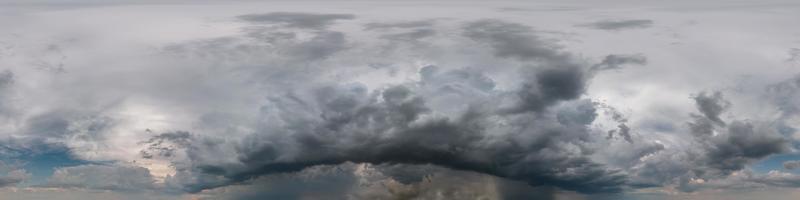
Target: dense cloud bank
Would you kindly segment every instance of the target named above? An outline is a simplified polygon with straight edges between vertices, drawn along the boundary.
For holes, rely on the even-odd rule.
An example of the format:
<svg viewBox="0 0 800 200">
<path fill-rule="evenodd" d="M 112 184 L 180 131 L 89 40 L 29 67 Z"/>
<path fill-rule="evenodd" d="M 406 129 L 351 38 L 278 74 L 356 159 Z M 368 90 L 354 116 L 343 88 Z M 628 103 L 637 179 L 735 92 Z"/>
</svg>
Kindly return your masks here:
<svg viewBox="0 0 800 200">
<path fill-rule="evenodd" d="M 795 154 L 800 78 L 754 84 L 731 89 L 724 87 L 692 87 L 686 93 L 681 83 L 663 87 L 628 75 L 650 70 L 665 58 L 626 49 L 574 47 L 580 35 L 545 29 L 519 19 L 436 18 L 405 20 L 373 18 L 345 12 L 280 12 L 227 13 L 213 19 L 226 27 L 221 31 L 189 37 L 165 38 L 144 48 L 119 41 L 86 42 L 80 35 L 30 51 L 15 43 L 0 51 L 1 64 L 34 64 L 39 68 L 11 68 L 0 71 L 0 188 L 26 188 L 36 190 L 108 191 L 206 199 L 553 199 L 591 197 L 614 199 L 629 193 L 676 194 L 732 189 L 793 188 L 800 186 L 800 177 L 791 171 L 800 167 L 797 161 L 788 160 L 766 172 L 752 167 L 773 156 Z M 598 34 L 661 31 L 662 20 L 651 19 L 584 21 L 557 25 Z M 101 56 L 115 59 L 98 59 L 88 45 L 127 44 Z M 25 169 L 36 165 L 48 165 L 45 179 Z M 520 8 L 509 14 L 520 15 L 534 11 Z M 673 72 L 647 76 L 656 80 Z M 53 154 L 64 159 L 43 162 Z M 27 51 L 46 52 L 30 56 Z"/>
<path fill-rule="evenodd" d="M 585 143 L 592 141 L 590 126 L 597 114 L 591 101 L 579 98 L 585 89 L 589 75 L 586 66 L 568 53 L 559 51 L 555 44 L 538 38 L 528 26 L 495 20 L 482 20 L 463 24 L 463 36 L 479 45 L 487 45 L 494 56 L 522 61 L 518 85 L 503 90 L 495 88 L 495 81 L 484 73 L 466 68 L 443 67 L 431 65 L 420 68 L 418 81 L 395 84 L 381 88 L 371 89 L 360 83 L 332 84 L 317 84 L 300 88 L 292 87 L 270 97 L 259 113 L 263 120 L 254 133 L 247 134 L 239 141 L 226 141 L 183 132 L 173 132 L 157 135 L 146 142 L 149 147 L 141 154 L 149 159 L 156 155 L 168 158 L 177 157 L 178 174 L 166 180 L 168 184 L 175 184 L 193 192 L 248 180 L 262 175 L 298 171 L 312 166 L 338 164 L 346 162 L 381 164 L 431 164 L 457 170 L 473 171 L 525 182 L 534 185 L 543 185 L 584 192 L 619 192 L 625 181 L 625 176 L 616 169 L 608 168 L 591 160 L 586 155 L 591 153 Z M 304 21 L 311 18 L 301 14 L 288 15 L 282 14 L 282 21 L 294 21 L 290 16 L 304 16 L 295 20 Z"/>
</svg>

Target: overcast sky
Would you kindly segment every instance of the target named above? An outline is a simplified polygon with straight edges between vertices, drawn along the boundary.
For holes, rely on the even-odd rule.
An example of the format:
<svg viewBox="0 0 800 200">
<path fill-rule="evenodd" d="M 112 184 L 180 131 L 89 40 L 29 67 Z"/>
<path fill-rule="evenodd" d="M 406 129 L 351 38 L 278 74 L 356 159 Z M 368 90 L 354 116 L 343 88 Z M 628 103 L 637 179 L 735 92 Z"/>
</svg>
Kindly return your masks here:
<svg viewBox="0 0 800 200">
<path fill-rule="evenodd" d="M 37 1 L 0 1 L 0 199 L 503 199 L 798 199 L 800 186 L 800 3 L 792 0 L 748 1 L 705 0 L 701 1 L 458 1 L 147 1 L 41 0 Z"/>
</svg>

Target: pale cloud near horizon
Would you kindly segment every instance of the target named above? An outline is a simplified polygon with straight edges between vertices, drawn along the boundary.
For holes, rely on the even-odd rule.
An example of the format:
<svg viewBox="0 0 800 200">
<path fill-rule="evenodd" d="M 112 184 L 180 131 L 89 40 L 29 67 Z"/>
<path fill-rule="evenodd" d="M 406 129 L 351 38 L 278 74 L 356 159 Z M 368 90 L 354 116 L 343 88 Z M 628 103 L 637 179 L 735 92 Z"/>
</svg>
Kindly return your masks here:
<svg viewBox="0 0 800 200">
<path fill-rule="evenodd" d="M 800 46 L 800 28 L 794 25 L 800 16 L 800 4 L 785 0 L 754 3 L 718 1 L 684 2 L 583 1 L 493 2 L 461 1 L 417 2 L 374 1 L 308 2 L 148 2 L 48 1 L 28 2 L 5 1 L 0 9 L 0 148 L 0 196 L 12 199 L 229 199 L 435 199 L 438 194 L 450 199 L 792 199 L 800 190 L 800 175 L 797 169 L 800 121 L 800 74 L 795 53 Z"/>
</svg>

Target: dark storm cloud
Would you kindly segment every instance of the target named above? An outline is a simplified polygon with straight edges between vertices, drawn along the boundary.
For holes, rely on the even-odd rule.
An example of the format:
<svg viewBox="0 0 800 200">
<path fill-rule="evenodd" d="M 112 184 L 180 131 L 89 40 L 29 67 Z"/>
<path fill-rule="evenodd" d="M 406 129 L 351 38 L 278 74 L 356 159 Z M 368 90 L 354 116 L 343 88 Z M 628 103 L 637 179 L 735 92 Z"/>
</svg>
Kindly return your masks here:
<svg viewBox="0 0 800 200">
<path fill-rule="evenodd" d="M 305 13 L 283 12 L 272 12 L 274 13 L 258 14 L 253 14 L 241 15 L 236 18 L 253 23 L 258 23 L 279 24 L 287 27 L 313 29 L 324 29 L 338 20 L 346 20 L 355 19 L 355 16 L 350 14 L 325 14 Z"/>
<path fill-rule="evenodd" d="M 581 26 L 604 30 L 617 30 L 632 29 L 647 28 L 653 25 L 653 21 L 651 20 L 635 19 L 637 20 L 609 20 L 599 21 L 591 23 L 579 25 Z"/>
<path fill-rule="evenodd" d="M 531 77 L 532 81 L 524 83 L 521 88 L 517 93 L 519 100 L 518 104 L 504 111 L 508 113 L 539 112 L 548 107 L 556 103 L 563 101 L 577 98 L 585 92 L 587 78 L 585 72 L 577 66 L 567 65 L 553 68 L 544 69 Z"/>
<path fill-rule="evenodd" d="M 612 70 L 621 69 L 625 65 L 643 65 L 647 64 L 647 59 L 645 56 L 638 54 L 627 55 L 617 54 L 613 54 L 605 56 L 601 62 L 592 66 L 592 70 Z"/>
<path fill-rule="evenodd" d="M 501 58 L 511 58 L 538 66 L 519 75 L 524 80 L 519 86 L 507 91 L 496 90 L 492 79 L 477 71 L 463 70 L 446 70 L 431 66 L 420 69 L 421 82 L 396 85 L 371 91 L 359 84 L 337 84 L 321 85 L 270 96 L 269 103 L 261 108 L 261 114 L 269 119 L 257 132 L 233 143 L 207 136 L 194 136 L 183 150 L 186 156 L 185 161 L 174 157 L 178 171 L 176 176 L 168 178 L 167 183 L 191 192 L 237 183 L 265 175 L 299 171 L 316 165 L 335 165 L 347 162 L 381 164 L 429 164 L 457 170 L 477 172 L 520 181 L 533 185 L 542 185 L 583 192 L 609 192 L 620 191 L 627 177 L 618 171 L 594 162 L 586 156 L 592 153 L 585 144 L 591 141 L 589 126 L 597 115 L 592 101 L 578 99 L 585 90 L 587 82 L 586 67 L 566 53 L 559 52 L 552 42 L 541 40 L 526 26 L 494 20 L 483 20 L 464 25 L 464 36 L 482 44 L 492 46 L 490 53 Z M 441 102 L 454 96 L 471 97 L 464 105 Z M 235 153 L 223 161 L 208 156 L 227 152 Z M 412 172 L 399 172 L 407 176 L 395 175 L 400 180 L 419 180 L 408 175 Z M 479 103 L 491 100 L 514 103 L 508 105 Z M 436 114 L 446 109 L 452 111 L 453 115 L 441 116 Z M 148 142 L 158 144 L 159 138 Z M 581 149 L 575 153 L 568 148 Z"/>
<path fill-rule="evenodd" d="M 359 188 L 358 176 L 354 174 L 355 167 L 352 163 L 335 166 L 325 165 L 312 167 L 296 172 L 270 175 L 247 181 L 243 184 L 227 188 L 209 200 L 218 198 L 235 200 L 260 199 L 348 199 L 354 196 L 354 189 L 367 189 L 365 188 Z"/>
<path fill-rule="evenodd" d="M 505 180 L 495 177 L 467 171 L 457 171 L 429 165 L 378 165 L 345 163 L 340 165 L 323 165 L 310 167 L 298 172 L 268 175 L 239 184 L 216 190 L 210 190 L 205 194 L 215 194 L 208 199 L 346 199 L 539 199 L 546 200 L 555 199 L 560 190 L 550 187 L 532 187 L 524 183 Z M 404 172 L 394 173 L 405 177 L 407 172 L 413 174 L 423 170 L 426 174 L 418 180 L 407 182 L 399 182 L 390 172 L 398 169 Z"/>
<path fill-rule="evenodd" d="M 265 174 L 296 171 L 313 165 L 337 164 L 349 161 L 360 163 L 385 163 L 432 164 L 459 170 L 475 171 L 527 182 L 534 185 L 550 185 L 585 192 L 597 192 L 618 191 L 625 177 L 617 173 L 578 155 L 564 154 L 556 143 L 571 142 L 571 133 L 578 137 L 585 133 L 585 124 L 569 123 L 565 125 L 551 124 L 552 129 L 528 128 L 522 127 L 524 132 L 535 131 L 530 133 L 539 136 L 516 135 L 505 138 L 492 138 L 483 133 L 486 115 L 478 110 L 469 110 L 456 119 L 443 118 L 418 121 L 419 117 L 430 111 L 423 100 L 407 88 L 398 86 L 386 89 L 379 95 L 368 95 L 352 89 L 323 88 L 316 93 L 323 102 L 316 102 L 323 111 L 320 119 L 285 119 L 290 121 L 299 120 L 303 124 L 290 125 L 286 131 L 292 132 L 291 136 L 269 142 L 249 139 L 247 143 L 256 143 L 237 147 L 239 167 L 224 167 L 211 163 L 203 164 L 195 162 L 195 169 L 207 174 L 222 176 L 233 182 L 238 182 Z M 193 191 L 214 186 L 192 183 L 185 189 Z M 289 149 L 296 150 L 291 161 L 281 161 Z M 291 106 L 285 105 L 278 108 L 299 111 Z M 380 96 L 383 101 L 376 101 L 368 96 Z M 293 104 L 309 104 L 291 100 Z M 538 123 L 552 123 L 546 119 Z"/>
<path fill-rule="evenodd" d="M 367 30 L 376 30 L 397 29 L 420 28 L 425 28 L 434 26 L 434 21 L 432 20 L 421 20 L 419 21 L 396 22 L 392 23 L 369 23 L 364 25 L 364 29 Z"/>
<path fill-rule="evenodd" d="M 783 162 L 783 167 L 788 170 L 800 169 L 800 160 L 790 160 L 792 161 L 787 161 Z"/>
</svg>

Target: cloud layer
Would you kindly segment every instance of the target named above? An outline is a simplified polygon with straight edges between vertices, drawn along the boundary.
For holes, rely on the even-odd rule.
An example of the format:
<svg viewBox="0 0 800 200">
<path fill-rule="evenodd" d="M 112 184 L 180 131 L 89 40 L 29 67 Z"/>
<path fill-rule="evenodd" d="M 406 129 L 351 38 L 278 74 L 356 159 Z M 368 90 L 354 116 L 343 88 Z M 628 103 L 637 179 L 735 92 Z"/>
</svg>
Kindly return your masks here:
<svg viewBox="0 0 800 200">
<path fill-rule="evenodd" d="M 782 45 L 789 35 L 759 31 L 789 22 L 793 14 L 772 6 L 765 16 L 726 7 L 714 15 L 689 9 L 699 5 L 658 4 L 626 10 L 588 2 L 537 7 L 509 2 L 498 5 L 477 2 L 462 5 L 445 14 L 440 6 L 397 3 L 392 10 L 370 4 L 352 3 L 318 7 L 289 3 L 260 7 L 261 3 L 230 3 L 220 7 L 205 5 L 132 5 L 123 2 L 101 6 L 15 5 L 0 24 L 15 32 L 0 37 L 0 196 L 22 199 L 65 191 L 64 198 L 171 199 L 526 199 L 620 199 L 696 197 L 730 191 L 780 191 L 787 195 L 798 186 L 797 161 L 800 83 L 792 59 L 794 46 Z M 750 16 L 739 24 L 727 24 L 724 19 L 741 15 Z M 187 13 L 172 12 L 177 8 L 197 9 Z M 103 19 L 95 16 L 113 16 L 119 19 Z M 69 18 L 68 22 L 58 23 L 56 19 Z"/>
</svg>

